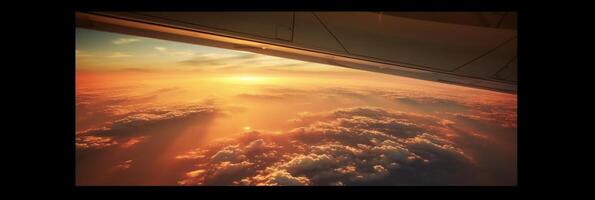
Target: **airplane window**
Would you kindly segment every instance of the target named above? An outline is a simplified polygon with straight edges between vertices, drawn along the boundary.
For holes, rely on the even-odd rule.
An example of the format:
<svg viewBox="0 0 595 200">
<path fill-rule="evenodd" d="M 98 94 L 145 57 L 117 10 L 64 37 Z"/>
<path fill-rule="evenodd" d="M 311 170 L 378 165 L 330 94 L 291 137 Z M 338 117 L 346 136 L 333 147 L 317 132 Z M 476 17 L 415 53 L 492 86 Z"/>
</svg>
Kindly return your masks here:
<svg viewBox="0 0 595 200">
<path fill-rule="evenodd" d="M 342 186 L 365 185 L 517 185 L 517 95 L 427 81 L 239 51 L 77 28 L 76 33 L 76 185 L 83 185 L 292 185 L 333 185 Z"/>
</svg>

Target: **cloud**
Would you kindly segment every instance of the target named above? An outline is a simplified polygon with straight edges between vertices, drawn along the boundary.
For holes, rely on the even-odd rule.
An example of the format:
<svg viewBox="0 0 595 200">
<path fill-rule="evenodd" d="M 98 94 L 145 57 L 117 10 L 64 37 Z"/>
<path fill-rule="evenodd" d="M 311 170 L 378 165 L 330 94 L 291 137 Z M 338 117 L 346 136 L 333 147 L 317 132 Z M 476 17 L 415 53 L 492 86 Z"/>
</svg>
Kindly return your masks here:
<svg viewBox="0 0 595 200">
<path fill-rule="evenodd" d="M 221 65 L 225 65 L 230 61 L 226 58 L 230 58 L 232 56 L 228 56 L 219 54 L 199 54 L 189 59 L 183 60 L 179 62 L 179 64 L 192 66 L 203 65 L 209 65 L 216 66 Z"/>
<path fill-rule="evenodd" d="M 308 155 L 300 155 L 293 158 L 286 163 L 280 166 L 282 168 L 291 171 L 295 173 L 299 173 L 303 171 L 322 170 L 326 169 L 330 166 L 334 166 L 335 160 L 331 156 L 324 154 L 310 154 Z"/>
<path fill-rule="evenodd" d="M 433 97 L 425 96 L 411 96 L 411 94 L 401 95 L 394 95 L 394 94 L 390 96 L 394 99 L 394 100 L 409 104 L 418 105 L 423 105 L 428 106 L 426 105 L 443 106 L 449 106 L 464 107 L 467 106 L 460 101 L 449 99 Z"/>
<path fill-rule="evenodd" d="M 138 95 L 130 95 L 130 92 L 143 87 L 143 85 L 132 87 L 118 87 L 106 89 L 100 89 L 88 90 L 84 92 L 77 92 L 76 101 L 77 131 L 82 131 L 91 128 L 97 128 L 102 127 L 104 123 L 113 122 L 131 115 L 151 112 L 152 102 L 161 96 L 176 93 L 182 93 L 186 91 L 176 87 L 171 87 L 157 88 L 156 90 Z"/>
<path fill-rule="evenodd" d="M 222 53 L 206 53 L 202 54 L 195 54 L 192 58 L 185 60 L 179 62 L 179 64 L 191 66 L 219 66 L 218 70 L 232 70 L 245 68 L 247 66 L 253 66 L 257 65 L 262 64 L 263 61 L 267 61 L 267 59 L 261 59 L 264 57 L 262 55 L 250 53 L 220 54 Z M 162 49 L 159 51 L 166 51 L 166 49 Z"/>
<path fill-rule="evenodd" d="M 110 137 L 85 136 L 81 136 L 76 138 L 76 142 L 75 143 L 77 150 L 95 149 L 99 149 L 107 147 L 118 144 L 119 143 L 112 138 Z"/>
<path fill-rule="evenodd" d="M 118 58 L 131 57 L 131 55 L 119 52 L 116 52 L 108 56 L 110 58 Z"/>
<path fill-rule="evenodd" d="M 82 131 L 76 133 L 77 148 L 81 150 L 98 149 L 121 143 L 123 148 L 131 147 L 149 138 L 150 136 L 138 135 L 157 127 L 162 126 L 172 122 L 182 121 L 197 116 L 211 116 L 217 113 L 216 108 L 212 106 L 196 105 L 181 105 L 183 106 L 160 107 L 151 108 L 131 113 L 122 118 L 106 123 L 106 125 L 98 128 L 92 128 Z"/>
<path fill-rule="evenodd" d="M 297 177 L 294 176 L 285 170 L 279 170 L 277 171 L 271 171 L 263 175 L 258 175 L 250 179 L 243 179 L 239 182 L 244 185 L 272 186 L 305 186 L 310 185 L 310 180 L 306 177 L 303 176 Z"/>
<path fill-rule="evenodd" d="M 178 155 L 179 159 L 196 160 L 198 168 L 189 171 L 178 183 L 184 185 L 367 185 L 395 185 L 411 183 L 410 179 L 416 179 L 421 184 L 436 180 L 446 183 L 455 179 L 453 175 L 475 167 L 474 159 L 468 155 L 452 141 L 435 132 L 444 126 L 430 117 L 389 111 L 379 108 L 357 107 L 348 109 L 342 109 L 320 114 L 316 121 L 311 121 L 308 125 L 280 134 L 276 134 L 259 131 L 248 132 L 202 149 L 197 149 L 183 155 Z M 397 175 L 408 178 L 402 179 L 391 177 Z M 415 121 L 419 118 L 427 118 L 426 121 Z M 241 171 L 238 166 L 242 166 Z"/>
<path fill-rule="evenodd" d="M 191 56 L 195 54 L 191 51 L 186 51 L 172 50 L 168 48 L 159 46 L 154 47 L 154 49 L 158 51 L 169 55 L 178 56 Z"/>
<path fill-rule="evenodd" d="M 433 93 L 415 92 L 405 91 L 389 91 L 381 92 L 381 96 L 405 104 L 415 106 L 418 110 L 427 109 L 437 114 L 443 114 L 467 122 L 474 122 L 493 126 L 497 126 L 505 128 L 516 128 L 517 120 L 517 114 L 516 102 L 509 99 L 502 99 L 496 98 L 492 99 L 474 98 L 467 98 L 460 96 L 455 96 L 442 94 L 438 95 Z"/>
<path fill-rule="evenodd" d="M 516 106 L 504 107 L 497 103 L 468 100 L 453 102 L 442 96 L 428 97 L 405 92 L 361 90 L 351 90 L 343 88 L 326 88 L 311 90 L 298 90 L 287 88 L 270 88 L 262 90 L 263 94 L 244 93 L 236 96 L 243 99 L 266 100 L 299 100 L 305 95 L 366 98 L 373 95 L 382 95 L 389 100 L 394 100 L 394 93 L 413 100 L 417 106 L 455 104 L 462 109 L 456 112 L 436 112 L 429 114 L 416 114 L 374 107 L 358 107 L 339 109 L 328 112 L 299 113 L 297 118 L 290 120 L 294 129 L 277 133 L 260 130 L 246 131 L 242 134 L 202 146 L 182 154 L 170 155 L 176 165 L 183 162 L 184 167 L 175 167 L 170 174 L 177 179 L 166 184 L 195 185 L 453 185 L 465 185 L 489 182 L 482 179 L 487 176 L 474 176 L 487 172 L 475 161 L 493 153 L 477 151 L 478 147 L 469 144 L 486 146 L 488 140 L 470 140 L 467 136 L 472 134 L 481 135 L 486 134 L 466 126 L 468 121 L 507 127 L 516 127 Z M 154 136 L 174 134 L 183 129 L 160 129 L 165 131 L 150 131 L 174 122 L 191 119 L 195 116 L 211 116 L 221 111 L 212 106 L 193 104 L 176 106 L 158 107 L 148 102 L 157 95 L 176 92 L 180 89 L 174 87 L 159 89 L 141 96 L 124 96 L 116 92 L 104 99 L 101 92 L 77 96 L 77 121 L 82 115 L 78 114 L 88 108 L 97 112 L 88 114 L 94 119 L 102 113 L 110 117 L 103 126 L 90 128 L 77 132 L 77 152 L 97 150 L 131 151 L 155 140 Z M 135 166 L 150 166 L 150 162 L 133 158 Z M 112 167 L 128 159 L 124 156 L 107 166 Z M 154 146 L 147 146 L 144 150 L 153 149 Z M 89 168 L 89 174 L 95 169 Z"/>
<path fill-rule="evenodd" d="M 159 47 L 154 47 L 154 49 L 155 49 L 162 52 L 167 52 L 167 48 L 165 47 L 161 47 L 157 46 Z"/>
<path fill-rule="evenodd" d="M 154 70 L 145 68 L 136 68 L 132 67 L 134 68 L 126 68 L 122 69 L 123 71 L 134 72 L 146 73 L 149 72 L 154 72 Z"/>
<path fill-rule="evenodd" d="M 208 114 L 217 112 L 213 106 L 192 105 L 188 105 L 186 106 L 170 108 L 169 107 L 163 108 L 156 108 L 148 109 L 140 113 L 133 114 L 117 120 L 108 123 L 106 127 L 91 129 L 77 133 L 77 135 L 114 135 L 132 129 L 146 128 L 148 126 L 156 125 L 165 122 L 189 117 L 197 114 L 206 113 Z"/>
<path fill-rule="evenodd" d="M 195 145 L 192 140 L 201 140 L 210 122 L 220 114 L 219 109 L 207 102 L 158 104 L 154 101 L 157 96 L 183 92 L 183 89 L 176 87 L 168 87 L 156 88 L 150 91 L 135 95 L 131 95 L 130 91 L 136 91 L 138 87 L 131 87 L 111 88 L 87 90 L 82 93 L 77 93 L 77 131 L 75 136 L 76 142 L 76 168 L 77 184 L 86 185 L 106 184 L 131 185 L 146 184 L 147 180 L 161 180 L 160 184 L 176 184 L 177 173 L 184 172 L 192 166 L 183 166 L 175 170 L 164 172 L 158 166 L 164 165 L 160 158 L 172 158 L 180 151 L 185 151 Z M 172 160 L 182 163 L 191 159 L 199 159 L 200 155 Z"/>
<path fill-rule="evenodd" d="M 243 150 L 238 147 L 240 146 L 236 145 L 231 145 L 224 148 L 216 153 L 211 157 L 211 161 L 214 162 L 239 161 L 244 160 L 245 156 L 241 154 Z"/>
<path fill-rule="evenodd" d="M 94 57 L 94 55 L 87 53 L 86 52 L 86 51 L 79 50 L 75 50 L 75 54 L 76 58 L 87 58 Z"/>
<path fill-rule="evenodd" d="M 129 169 L 132 165 L 133 164 L 133 160 L 127 160 L 125 161 L 120 164 L 116 165 L 116 169 L 123 170 Z"/>
<path fill-rule="evenodd" d="M 134 137 L 123 143 L 120 146 L 124 148 L 129 148 L 141 142 L 151 136 L 141 136 L 139 137 Z"/>
<path fill-rule="evenodd" d="M 130 43 L 139 42 L 142 40 L 135 38 L 118 38 L 120 39 L 113 40 L 112 43 L 116 45 L 128 44 Z"/>
<path fill-rule="evenodd" d="M 239 58 L 243 58 L 243 56 L 241 56 L 230 54 L 207 53 L 203 54 L 198 54 L 189 59 L 181 61 L 178 63 L 185 65 L 192 65 L 190 66 L 199 65 L 212 65 L 216 66 L 221 65 L 226 65 L 230 63 L 231 62 L 237 62 L 238 57 Z"/>
<path fill-rule="evenodd" d="M 261 101 L 282 101 L 287 100 L 293 97 L 297 97 L 293 95 L 282 94 L 278 95 L 257 94 L 256 94 L 242 93 L 235 96 L 237 97 L 248 100 Z"/>
<path fill-rule="evenodd" d="M 516 112 L 489 112 L 475 111 L 470 114 L 460 113 L 448 112 L 444 114 L 450 115 L 458 119 L 461 119 L 469 122 L 473 122 L 490 126 L 496 126 L 506 128 L 517 128 L 517 119 Z"/>
</svg>

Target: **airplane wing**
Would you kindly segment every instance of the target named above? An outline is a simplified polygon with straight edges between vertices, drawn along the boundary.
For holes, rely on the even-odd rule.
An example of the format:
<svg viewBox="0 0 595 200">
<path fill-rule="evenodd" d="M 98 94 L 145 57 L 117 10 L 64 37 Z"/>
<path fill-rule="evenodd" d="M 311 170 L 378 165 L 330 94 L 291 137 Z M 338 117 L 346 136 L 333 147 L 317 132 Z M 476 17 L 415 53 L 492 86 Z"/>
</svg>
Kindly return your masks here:
<svg viewBox="0 0 595 200">
<path fill-rule="evenodd" d="M 76 12 L 76 26 L 86 28 L 206 45 L 321 63 L 402 76 L 516 94 L 517 90 L 517 18 L 516 12 Z"/>
</svg>

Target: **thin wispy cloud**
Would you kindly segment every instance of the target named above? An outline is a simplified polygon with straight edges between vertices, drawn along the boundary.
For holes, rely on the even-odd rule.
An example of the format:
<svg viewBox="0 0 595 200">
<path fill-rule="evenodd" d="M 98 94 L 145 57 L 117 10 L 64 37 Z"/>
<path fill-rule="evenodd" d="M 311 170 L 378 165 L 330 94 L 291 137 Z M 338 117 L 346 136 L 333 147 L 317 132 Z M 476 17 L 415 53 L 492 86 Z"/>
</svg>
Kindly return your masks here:
<svg viewBox="0 0 595 200">
<path fill-rule="evenodd" d="M 132 38 L 118 38 L 120 39 L 113 40 L 112 43 L 116 45 L 128 44 L 131 43 L 138 42 L 142 41 L 140 39 Z"/>
<path fill-rule="evenodd" d="M 119 52 L 116 52 L 107 57 L 114 58 L 118 58 L 131 57 L 131 55 Z"/>
<path fill-rule="evenodd" d="M 155 47 L 153 48 L 161 52 L 167 52 L 167 48 L 163 47 L 161 47 L 157 46 L 159 47 Z"/>
<path fill-rule="evenodd" d="M 165 47 L 157 46 L 153 48 L 158 51 L 169 55 L 182 56 L 190 56 L 194 55 L 194 53 L 190 51 L 182 51 L 172 50 Z"/>
<path fill-rule="evenodd" d="M 93 55 L 91 54 L 89 54 L 84 51 L 78 50 L 79 49 L 75 50 L 75 56 L 78 58 L 89 57 L 93 57 Z"/>
</svg>

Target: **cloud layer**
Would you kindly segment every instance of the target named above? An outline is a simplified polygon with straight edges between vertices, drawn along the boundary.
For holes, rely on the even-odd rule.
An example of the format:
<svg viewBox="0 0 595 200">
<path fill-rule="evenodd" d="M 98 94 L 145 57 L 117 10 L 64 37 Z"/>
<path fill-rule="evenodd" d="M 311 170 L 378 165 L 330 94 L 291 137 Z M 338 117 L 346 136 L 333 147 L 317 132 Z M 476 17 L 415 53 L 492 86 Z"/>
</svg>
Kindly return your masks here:
<svg viewBox="0 0 595 200">
<path fill-rule="evenodd" d="M 220 142 L 203 149 L 198 149 L 177 157 L 179 159 L 188 159 L 197 162 L 197 168 L 190 171 L 178 183 L 182 185 L 364 185 L 368 184 L 377 185 L 424 184 L 436 182 L 450 183 L 458 177 L 450 175 L 475 166 L 473 158 L 455 146 L 453 142 L 436 132 L 444 125 L 436 122 L 430 117 L 391 112 L 378 108 L 359 107 L 359 108 L 342 109 L 327 113 L 320 114 L 315 121 L 306 126 L 298 128 L 282 134 L 257 131 L 246 132 L 236 138 Z M 398 175 L 407 179 L 394 178 Z M 424 124 L 419 118 L 426 119 Z"/>
<path fill-rule="evenodd" d="M 195 105 L 183 105 L 185 106 L 161 107 L 157 107 L 145 110 L 105 124 L 105 126 L 98 128 L 93 128 L 82 131 L 76 132 L 76 147 L 81 150 L 92 149 L 99 149 L 121 143 L 125 146 L 131 146 L 142 141 L 146 137 L 134 137 L 143 133 L 143 131 L 153 129 L 158 126 L 162 126 L 170 122 L 178 121 L 200 115 L 214 115 L 217 111 L 213 106 Z"/>
<path fill-rule="evenodd" d="M 243 107 L 243 111 L 222 110 L 208 104 L 188 104 L 160 106 L 154 103 L 157 96 L 179 91 L 180 87 L 165 87 L 140 95 L 122 95 L 135 88 L 111 88 L 107 96 L 102 91 L 77 95 L 77 112 L 81 113 L 77 120 L 87 116 L 95 120 L 104 115 L 103 125 L 84 129 L 77 132 L 76 139 L 77 152 L 81 155 L 100 155 L 86 152 L 106 152 L 105 157 L 117 153 L 122 155 L 116 159 L 108 159 L 110 164 L 102 167 L 112 169 L 119 173 L 126 181 L 116 178 L 102 183 L 132 185 L 145 184 L 151 180 L 148 175 L 157 173 L 158 168 L 147 170 L 142 169 L 161 163 L 172 163 L 167 173 L 171 180 L 157 184 L 200 185 L 255 185 L 259 186 L 308 185 L 465 185 L 488 184 L 500 181 L 492 179 L 499 174 L 496 164 L 488 169 L 481 163 L 507 161 L 503 164 L 506 171 L 511 167 L 510 159 L 496 158 L 505 154 L 499 154 L 497 135 L 482 130 L 514 129 L 516 125 L 516 107 L 509 102 L 495 100 L 457 99 L 447 96 L 399 91 L 333 87 L 312 89 L 296 89 L 275 87 L 264 88 L 258 92 L 243 92 L 234 94 L 233 98 L 256 105 L 278 106 L 284 104 L 313 103 L 333 101 L 340 108 L 327 112 L 312 112 L 290 113 L 297 118 L 277 120 L 277 123 L 286 122 L 278 127 L 292 127 L 286 131 L 269 132 L 277 129 L 247 130 L 240 135 L 213 142 L 182 154 L 177 153 L 166 160 L 159 160 L 144 156 L 149 150 L 151 155 L 158 155 L 174 140 L 166 141 L 183 132 L 185 127 L 197 122 L 188 119 L 199 116 L 211 118 L 218 113 L 233 116 L 252 108 Z M 345 107 L 345 105 L 375 102 L 418 107 L 452 107 L 452 109 L 406 112 L 377 107 Z M 94 160 L 90 156 L 86 162 L 84 174 L 95 174 Z M 216 132 L 212 135 L 228 135 L 228 132 Z M 171 123 L 178 123 L 176 128 L 167 127 Z M 505 171 L 508 175 L 517 173 Z"/>
</svg>

